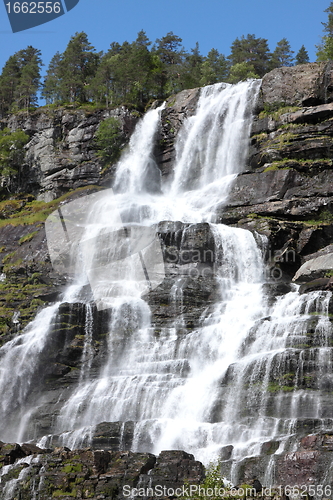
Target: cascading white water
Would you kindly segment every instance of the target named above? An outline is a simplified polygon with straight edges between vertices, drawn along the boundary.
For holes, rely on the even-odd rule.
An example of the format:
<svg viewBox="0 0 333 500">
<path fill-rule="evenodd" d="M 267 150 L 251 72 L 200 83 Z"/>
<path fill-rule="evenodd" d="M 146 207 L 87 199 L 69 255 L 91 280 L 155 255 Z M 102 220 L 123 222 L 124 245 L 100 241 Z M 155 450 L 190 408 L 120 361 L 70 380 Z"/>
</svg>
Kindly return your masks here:
<svg viewBox="0 0 333 500">
<path fill-rule="evenodd" d="M 81 287 L 87 283 L 86 271 L 92 287 L 98 289 L 95 297 L 111 310 L 106 360 L 96 379 L 90 377 L 92 318 L 90 306 L 86 310 L 86 340 L 78 385 L 63 406 L 54 428 L 54 433 L 61 433 L 62 443 L 74 448 L 88 442 L 95 424 L 105 421 L 134 421 L 133 450 L 158 452 L 164 449 L 186 449 L 205 462 L 219 455 L 221 448 L 231 446 L 235 466 L 231 469 L 232 480 L 237 480 L 237 464 L 244 457 L 260 453 L 262 444 L 274 437 L 279 443 L 279 450 L 286 449 L 296 419 L 306 417 L 326 418 L 317 391 L 305 391 L 301 385 L 303 360 L 302 347 L 310 314 L 317 311 L 318 319 L 314 334 L 318 341 L 311 362 L 330 364 L 329 339 L 331 332 L 326 310 L 330 295 L 326 292 L 299 295 L 296 290 L 278 300 L 271 310 L 267 304 L 262 287 L 266 271 L 261 253 L 252 232 L 213 223 L 216 206 L 225 203 L 234 177 L 244 169 L 253 108 L 260 82 L 250 81 L 234 85 L 220 84 L 202 89 L 196 114 L 188 119 L 179 135 L 173 179 L 164 186 L 153 158 L 154 140 L 162 107 L 148 112 L 133 135 L 128 150 L 118 164 L 112 199 L 101 196 L 90 212 L 81 237 L 81 258 L 76 284 L 67 292 L 65 300 L 72 302 L 79 300 Z M 136 279 L 136 264 L 122 267 L 120 275 L 111 284 L 101 271 L 91 275 L 94 260 L 113 258 L 120 248 L 113 247 L 109 235 L 121 230 L 127 243 L 129 229 L 154 226 L 164 220 L 194 223 L 208 222 L 215 241 L 214 264 L 220 299 L 214 307 L 208 309 L 197 328 L 184 334 L 183 315 L 177 316 L 173 325 L 162 328 L 157 337 L 154 332 L 147 303 L 142 298 L 142 290 Z M 29 331 L 0 350 L 3 356 L 0 374 L 0 386 L 7 393 L 2 413 L 6 416 L 6 406 L 23 401 L 33 374 L 33 366 L 24 361 L 38 354 L 48 332 L 37 324 L 46 318 L 38 315 L 30 347 Z M 290 391 L 276 393 L 281 385 L 278 375 L 279 368 L 290 362 L 290 351 L 294 357 L 296 379 Z M 10 380 L 8 367 L 11 362 L 11 348 L 16 346 L 21 365 L 20 377 L 25 381 L 18 384 L 19 374 Z M 183 280 L 179 278 L 170 291 L 170 303 L 181 309 Z M 50 322 L 57 306 L 44 312 Z M 110 245 L 103 254 L 100 242 Z M 19 439 L 13 430 L 8 439 Z M 192 230 L 190 225 L 184 231 L 184 235 Z M 19 386 L 20 397 L 13 391 Z"/>
<path fill-rule="evenodd" d="M 38 369 L 38 356 L 42 351 L 47 339 L 51 322 L 55 312 L 58 307 L 58 303 L 45 309 L 39 313 L 34 321 L 27 327 L 26 332 L 18 336 L 0 348 L 1 365 L 0 366 L 0 389 L 1 393 L 0 412 L 0 430 L 2 439 L 9 441 L 14 440 L 20 441 L 24 430 L 25 421 L 29 415 L 23 405 L 25 401 L 26 397 Z M 8 414 L 12 417 L 8 421 Z"/>
<path fill-rule="evenodd" d="M 81 385 L 65 405 L 58 420 L 58 432 L 88 426 L 103 421 L 138 421 L 135 438 L 138 447 L 142 446 L 141 431 L 146 434 L 149 425 L 157 430 L 150 435 L 156 451 L 161 447 L 179 447 L 196 451 L 200 448 L 208 448 L 205 444 L 180 441 L 175 432 L 170 432 L 170 425 L 177 426 L 184 436 L 184 425 L 192 408 L 196 408 L 192 418 L 196 432 L 205 425 L 206 414 L 209 410 L 208 400 L 190 405 L 191 386 L 197 386 L 199 379 L 206 395 L 215 391 L 214 385 L 222 373 L 214 368 L 213 359 L 217 365 L 223 358 L 220 348 L 225 336 L 231 340 L 226 359 L 235 360 L 242 336 L 257 318 L 262 301 L 259 283 L 263 274 L 263 265 L 259 250 L 251 233 L 244 230 L 212 225 L 217 250 L 223 251 L 223 263 L 220 267 L 220 285 L 224 300 L 208 321 L 209 325 L 188 335 L 185 339 L 177 339 L 178 324 L 164 332 L 158 341 L 154 338 L 149 319 L 149 310 L 143 300 L 131 292 L 113 301 L 109 343 L 109 358 L 98 379 Z M 153 224 L 166 217 L 173 220 L 202 221 L 212 218 L 212 200 L 202 203 L 209 188 L 219 193 L 219 203 L 226 198 L 227 186 L 244 165 L 248 133 L 251 122 L 251 109 L 259 83 L 254 81 L 232 86 L 218 85 L 203 90 L 198 105 L 198 111 L 182 133 L 178 146 L 174 180 L 162 194 L 152 195 L 145 189 L 147 161 L 151 165 L 151 147 L 142 149 L 143 138 L 147 134 L 151 137 L 158 110 L 149 112 L 133 137 L 130 149 L 119 163 L 115 182 L 116 200 L 121 219 L 128 223 Z M 241 300 L 245 304 L 255 292 L 257 305 L 248 309 L 238 326 L 238 340 L 232 343 L 236 336 L 229 326 L 235 323 L 234 316 Z M 190 180 L 194 146 L 196 150 L 197 169 L 200 174 L 195 191 L 189 192 L 186 179 Z M 180 396 L 185 404 L 178 406 L 178 418 L 174 418 L 173 402 Z M 115 346 L 115 336 L 126 340 L 126 350 L 122 345 L 120 354 Z M 124 291 L 132 281 L 133 272 L 129 269 L 124 278 Z M 85 439 L 83 432 L 74 432 L 77 446 Z M 207 349 L 207 355 L 199 362 L 197 352 L 204 353 Z M 185 384 L 184 369 L 191 374 Z M 159 446 L 158 435 L 164 434 Z M 143 151 L 148 155 L 143 162 Z M 174 350 L 183 353 L 180 357 Z"/>
</svg>

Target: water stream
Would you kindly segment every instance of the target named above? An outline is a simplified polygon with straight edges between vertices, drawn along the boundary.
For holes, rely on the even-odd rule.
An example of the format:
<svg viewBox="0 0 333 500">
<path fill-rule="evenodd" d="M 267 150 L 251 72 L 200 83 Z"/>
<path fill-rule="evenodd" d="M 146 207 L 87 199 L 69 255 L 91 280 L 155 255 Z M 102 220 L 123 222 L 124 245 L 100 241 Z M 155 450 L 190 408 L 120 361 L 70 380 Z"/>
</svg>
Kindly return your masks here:
<svg viewBox="0 0 333 500">
<path fill-rule="evenodd" d="M 328 412 L 318 390 L 305 390 L 303 382 L 304 363 L 320 366 L 324 376 L 332 367 L 330 340 L 332 332 L 328 317 L 329 291 L 299 295 L 296 287 L 270 307 L 263 289 L 266 274 L 263 253 L 266 240 L 245 230 L 215 223 L 215 208 L 226 202 L 233 180 L 245 167 L 252 114 L 260 83 L 254 80 L 235 85 L 219 84 L 202 89 L 196 113 L 187 120 L 178 135 L 173 179 L 164 183 L 153 156 L 154 142 L 163 106 L 147 113 L 136 129 L 128 149 L 119 162 L 113 189 L 96 196 L 75 238 L 73 267 L 76 271 L 76 283 L 67 291 L 64 301 L 75 302 L 82 299 L 81 288 L 90 283 L 98 309 L 111 309 L 106 359 L 97 377 L 91 377 L 93 317 L 90 306 L 86 309 L 86 338 L 79 380 L 55 421 L 54 430 L 68 447 L 78 447 L 88 443 L 95 425 L 101 422 L 134 421 L 133 449 L 158 453 L 164 449 L 185 449 L 206 463 L 219 456 L 224 449 L 229 449 L 231 480 L 237 481 L 238 464 L 245 457 L 260 454 L 265 443 L 276 440 L 276 453 L 294 447 L 292 437 L 300 418 L 326 419 L 325 426 L 330 425 Z M 185 229 L 189 235 L 197 223 L 208 222 L 214 239 L 214 264 L 219 300 L 203 314 L 197 328 L 184 334 L 184 318 L 180 314 L 156 336 L 150 310 L 143 293 L 163 282 L 164 268 L 158 243 L 154 238 L 159 221 L 179 221 L 192 224 Z M 24 401 L 35 372 L 35 362 L 48 334 L 47 328 L 59 305 L 55 305 L 41 312 L 26 332 L 1 348 L 0 388 L 2 396 L 0 422 L 7 422 L 9 408 L 17 414 L 14 425 L 6 424 L 2 430 L 6 440 L 20 440 L 25 436 Z M 179 278 L 170 290 L 170 304 L 181 307 L 183 279 Z M 314 318 L 316 344 L 307 358 L 302 348 L 308 339 L 309 320 Z M 265 480 L 272 480 L 274 464 L 268 463 Z M 16 372 L 9 371 L 14 356 L 16 360 Z M 43 437 L 42 445 L 51 441 Z M 279 373 L 290 374 L 283 379 Z"/>
</svg>

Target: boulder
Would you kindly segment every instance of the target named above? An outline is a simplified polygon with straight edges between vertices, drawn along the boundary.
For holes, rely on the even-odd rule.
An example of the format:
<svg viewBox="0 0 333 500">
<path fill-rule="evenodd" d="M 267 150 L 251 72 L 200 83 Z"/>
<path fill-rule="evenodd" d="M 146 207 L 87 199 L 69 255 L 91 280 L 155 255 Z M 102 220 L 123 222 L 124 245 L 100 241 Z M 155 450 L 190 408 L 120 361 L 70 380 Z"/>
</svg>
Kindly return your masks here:
<svg viewBox="0 0 333 500">
<path fill-rule="evenodd" d="M 327 276 L 328 273 L 333 273 L 333 252 L 327 254 L 316 257 L 305 262 L 299 269 L 294 276 L 292 280 L 297 283 L 302 283 L 312 281 L 318 278 L 328 277 Z"/>
<path fill-rule="evenodd" d="M 320 62 L 287 67 L 276 68 L 263 77 L 259 102 L 258 104 L 259 108 L 276 103 L 283 104 L 289 106 L 310 106 L 332 101 L 332 63 Z"/>
</svg>

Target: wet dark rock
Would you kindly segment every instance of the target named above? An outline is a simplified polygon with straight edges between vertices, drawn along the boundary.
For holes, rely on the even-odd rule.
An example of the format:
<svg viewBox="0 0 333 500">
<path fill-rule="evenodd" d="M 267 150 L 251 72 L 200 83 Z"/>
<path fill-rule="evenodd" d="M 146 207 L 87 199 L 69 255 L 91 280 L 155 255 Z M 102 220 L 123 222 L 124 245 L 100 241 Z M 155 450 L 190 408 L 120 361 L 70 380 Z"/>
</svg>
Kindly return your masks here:
<svg viewBox="0 0 333 500">
<path fill-rule="evenodd" d="M 126 450 L 131 449 L 134 435 L 134 422 L 129 421 L 125 422 L 104 422 L 97 425 L 94 430 L 91 445 L 95 449 L 106 449 L 114 451 Z"/>
<path fill-rule="evenodd" d="M 299 289 L 299 294 L 307 293 L 311 291 L 320 290 L 329 290 L 332 284 L 332 280 L 329 278 L 318 278 L 318 279 L 311 281 L 307 282 L 306 284 L 302 284 Z"/>
<path fill-rule="evenodd" d="M 271 455 L 275 453 L 278 449 L 280 444 L 278 441 L 268 441 L 264 443 L 263 442 L 260 453 L 266 455 Z M 261 490 L 261 486 L 259 489 Z M 253 486 L 255 487 L 254 483 Z"/>
<path fill-rule="evenodd" d="M 262 485 L 260 481 L 256 478 L 254 478 L 253 483 L 253 487 L 256 491 L 258 493 L 262 491 Z"/>
<path fill-rule="evenodd" d="M 219 456 L 220 460 L 225 461 L 225 460 L 229 460 L 231 458 L 232 452 L 234 447 L 231 445 L 227 446 L 224 446 L 221 450 Z"/>
<path fill-rule="evenodd" d="M 200 89 L 188 89 L 181 92 L 168 98 L 164 109 L 162 112 L 162 124 L 157 141 L 155 153 L 162 176 L 166 178 L 172 174 L 172 169 L 175 158 L 175 140 L 178 132 L 185 119 L 195 113 L 197 103 L 199 98 Z"/>
<path fill-rule="evenodd" d="M 33 453 L 32 447 L 26 454 L 21 450 L 22 458 L 32 453 L 34 457 L 34 464 L 14 465 L 7 474 L 3 475 L 0 489 L 1 493 L 8 482 L 13 479 L 17 479 L 22 467 L 26 468 L 24 478 L 18 479 L 14 485 L 14 492 L 23 500 L 30 500 L 32 495 L 37 491 L 40 499 L 45 500 L 56 497 L 69 498 L 89 498 L 96 500 L 103 498 L 109 500 L 120 500 L 129 496 L 136 498 L 143 497 L 138 488 L 159 488 L 163 491 L 168 488 L 176 489 L 188 485 L 202 483 L 205 474 L 203 465 L 199 462 L 195 461 L 193 456 L 181 451 L 164 451 L 157 457 L 149 453 L 117 452 L 102 450 L 95 451 L 88 449 L 71 451 L 67 448 L 60 447 L 53 450 L 41 450 L 36 447 Z M 9 445 L 1 444 L 1 450 L 15 446 L 20 450 L 20 445 Z M 150 493 L 149 498 L 159 498 L 157 489 L 155 495 Z"/>
<path fill-rule="evenodd" d="M 260 173 L 247 173 L 239 175 L 233 184 L 231 192 L 228 198 L 228 207 L 258 204 L 273 201 L 280 200 L 284 198 L 287 191 L 293 183 L 295 174 L 295 172 L 291 170 L 277 170 Z"/>
<path fill-rule="evenodd" d="M 193 456 L 183 451 L 162 451 L 157 458 L 154 468 L 150 475 L 152 487 L 159 485 L 175 489 L 178 484 L 183 484 L 187 482 L 190 484 L 198 484 L 204 479 L 204 469 L 201 463 L 195 460 Z"/>
</svg>

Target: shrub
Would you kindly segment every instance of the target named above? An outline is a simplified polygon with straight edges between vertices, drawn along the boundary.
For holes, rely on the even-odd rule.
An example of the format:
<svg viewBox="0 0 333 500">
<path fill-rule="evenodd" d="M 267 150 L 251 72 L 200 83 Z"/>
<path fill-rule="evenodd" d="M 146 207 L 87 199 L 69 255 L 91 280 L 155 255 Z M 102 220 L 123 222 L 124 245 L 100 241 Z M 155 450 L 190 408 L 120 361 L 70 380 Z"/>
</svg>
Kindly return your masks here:
<svg viewBox="0 0 333 500">
<path fill-rule="evenodd" d="M 22 162 L 24 155 L 24 151 L 23 147 L 29 141 L 29 136 L 19 129 L 12 133 L 8 128 L 4 128 L 4 129 L 0 131 L 0 175 L 5 177 L 9 177 L 12 175 L 16 175 L 18 171 L 18 168 Z"/>
<path fill-rule="evenodd" d="M 99 155 L 102 158 L 105 165 L 113 163 L 118 160 L 122 147 L 123 139 L 121 127 L 120 123 L 118 119 L 114 117 L 109 117 L 100 123 L 98 130 L 97 130 L 95 138 Z"/>
</svg>

